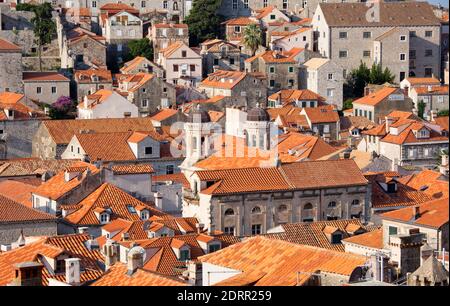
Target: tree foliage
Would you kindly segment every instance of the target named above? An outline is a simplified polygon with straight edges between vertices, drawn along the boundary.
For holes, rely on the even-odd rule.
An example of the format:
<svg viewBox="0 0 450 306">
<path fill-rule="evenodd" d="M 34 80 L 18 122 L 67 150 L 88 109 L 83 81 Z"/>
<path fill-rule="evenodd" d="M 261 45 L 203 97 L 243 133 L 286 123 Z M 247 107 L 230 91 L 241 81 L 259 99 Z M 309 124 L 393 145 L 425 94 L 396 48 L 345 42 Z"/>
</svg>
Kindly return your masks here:
<svg viewBox="0 0 450 306">
<path fill-rule="evenodd" d="M 437 113 L 438 116 L 449 116 L 449 111 L 447 108 L 446 110 L 442 110 Z"/>
<path fill-rule="evenodd" d="M 139 56 L 147 58 L 149 60 L 153 61 L 154 57 L 154 52 L 152 42 L 147 38 L 142 38 L 144 39 L 133 40 L 128 43 L 129 53 L 125 61 L 128 61 L 135 58 Z"/>
<path fill-rule="evenodd" d="M 52 19 L 52 8 L 50 3 L 46 2 L 39 5 L 35 5 L 32 9 L 34 16 L 31 21 L 34 27 L 34 32 L 36 43 L 38 46 L 39 66 L 41 72 L 42 70 L 42 61 L 41 57 L 42 53 L 42 46 L 51 43 L 53 37 L 56 33 L 56 26 Z"/>
<path fill-rule="evenodd" d="M 217 38 L 221 38 L 221 24 L 224 20 L 224 17 L 216 13 L 221 4 L 221 0 L 194 0 L 192 8 L 188 16 L 186 17 L 184 22 L 189 26 L 189 38 L 191 46 L 198 46 L 202 42 L 208 39 Z"/>
<path fill-rule="evenodd" d="M 252 54 L 252 56 L 255 55 L 256 51 L 262 43 L 262 32 L 260 28 L 257 24 L 252 24 L 246 27 L 245 28 L 243 34 L 243 43 L 247 48 L 251 50 Z"/>
<path fill-rule="evenodd" d="M 383 70 L 380 64 L 373 64 L 370 70 L 365 63 L 361 62 L 358 68 L 353 69 L 350 73 L 347 79 L 345 86 L 345 97 L 360 97 L 364 95 L 364 89 L 367 84 L 383 84 L 387 82 L 390 83 L 394 81 L 394 76 L 387 67 Z"/>
<path fill-rule="evenodd" d="M 33 11 L 36 6 L 36 5 L 28 3 L 18 3 L 16 6 L 16 11 Z"/>
<path fill-rule="evenodd" d="M 418 104 L 418 116 L 423 119 L 424 117 L 425 110 L 426 104 L 422 101 L 424 100 L 420 100 Z"/>
</svg>

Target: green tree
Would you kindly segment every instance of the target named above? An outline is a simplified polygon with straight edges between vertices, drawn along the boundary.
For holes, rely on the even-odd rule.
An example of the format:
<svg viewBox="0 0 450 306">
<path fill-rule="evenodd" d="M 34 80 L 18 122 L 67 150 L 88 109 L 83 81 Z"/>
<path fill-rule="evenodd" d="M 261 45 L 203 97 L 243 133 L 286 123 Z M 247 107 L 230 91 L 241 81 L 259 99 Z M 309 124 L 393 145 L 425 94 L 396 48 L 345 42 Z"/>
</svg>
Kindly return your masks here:
<svg viewBox="0 0 450 306">
<path fill-rule="evenodd" d="M 154 52 L 152 42 L 147 38 L 142 38 L 144 39 L 133 40 L 128 43 L 129 53 L 126 59 L 126 61 L 130 60 L 136 57 L 141 56 L 153 61 L 154 57 Z"/>
<path fill-rule="evenodd" d="M 50 3 L 47 2 L 42 4 L 35 6 L 33 10 L 35 16 L 30 20 L 34 27 L 34 33 L 36 42 L 38 46 L 39 68 L 42 72 L 42 48 L 45 44 L 49 44 L 56 33 L 56 26 L 52 19 L 52 8 Z"/>
<path fill-rule="evenodd" d="M 423 119 L 424 118 L 424 114 L 426 105 L 423 101 L 424 100 L 420 100 L 418 104 L 418 116 Z"/>
<path fill-rule="evenodd" d="M 198 46 L 202 42 L 208 39 L 217 38 L 221 37 L 221 24 L 224 19 L 224 17 L 216 13 L 221 4 L 221 0 L 194 0 L 192 8 L 188 16 L 186 17 L 184 22 L 189 26 L 189 34 L 190 44 L 193 46 Z"/>
<path fill-rule="evenodd" d="M 37 5 L 26 3 L 18 3 L 16 6 L 16 11 L 33 11 L 36 6 Z"/>
<path fill-rule="evenodd" d="M 353 99 L 346 99 L 343 104 L 343 110 L 350 109 L 354 108 L 353 107 Z"/>
<path fill-rule="evenodd" d="M 257 24 L 252 24 L 246 27 L 245 28 L 243 34 L 243 43 L 246 47 L 252 51 L 252 56 L 255 55 L 256 51 L 262 43 L 262 32 L 260 28 Z"/>
<path fill-rule="evenodd" d="M 383 70 L 380 64 L 373 64 L 370 70 L 365 63 L 361 62 L 358 68 L 353 69 L 350 73 L 345 86 L 345 96 L 353 98 L 356 97 L 360 97 L 364 95 L 364 89 L 367 84 L 383 84 L 387 82 L 389 83 L 393 81 L 394 77 L 390 71 L 387 67 Z"/>
<path fill-rule="evenodd" d="M 438 116 L 449 116 L 449 111 L 448 109 L 446 110 L 442 110 L 437 113 Z"/>
</svg>

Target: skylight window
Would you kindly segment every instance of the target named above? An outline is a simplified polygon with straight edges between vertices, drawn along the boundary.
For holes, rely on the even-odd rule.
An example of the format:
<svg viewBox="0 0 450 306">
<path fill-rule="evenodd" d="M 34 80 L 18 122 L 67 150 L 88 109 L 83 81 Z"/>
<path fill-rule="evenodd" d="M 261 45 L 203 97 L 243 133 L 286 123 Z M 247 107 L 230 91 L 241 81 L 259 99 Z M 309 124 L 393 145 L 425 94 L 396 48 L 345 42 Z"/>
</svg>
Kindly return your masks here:
<svg viewBox="0 0 450 306">
<path fill-rule="evenodd" d="M 129 212 L 135 214 L 133 213 L 137 213 L 135 208 L 131 205 L 127 205 L 127 208 Z"/>
</svg>

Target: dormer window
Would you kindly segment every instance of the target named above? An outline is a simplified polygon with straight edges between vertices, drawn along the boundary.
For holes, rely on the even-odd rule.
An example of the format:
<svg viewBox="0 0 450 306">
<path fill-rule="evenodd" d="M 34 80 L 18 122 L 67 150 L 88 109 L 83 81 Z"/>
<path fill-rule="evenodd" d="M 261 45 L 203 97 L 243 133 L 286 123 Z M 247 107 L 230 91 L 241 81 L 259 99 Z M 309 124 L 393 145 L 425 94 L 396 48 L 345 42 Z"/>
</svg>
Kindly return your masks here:
<svg viewBox="0 0 450 306">
<path fill-rule="evenodd" d="M 100 223 L 103 224 L 109 223 L 109 214 L 107 213 L 101 213 L 100 216 Z"/>
<path fill-rule="evenodd" d="M 210 253 L 220 250 L 221 246 L 221 244 L 219 243 L 211 243 L 210 245 L 209 243 L 208 249 L 208 253 Z"/>
<path fill-rule="evenodd" d="M 397 190 L 397 186 L 396 182 L 389 182 L 387 185 L 387 192 L 390 193 L 395 193 Z"/>
<path fill-rule="evenodd" d="M 333 244 L 337 244 L 341 243 L 342 237 L 343 239 L 342 233 L 338 232 L 331 234 L 331 243 Z"/>
<path fill-rule="evenodd" d="M 153 148 L 151 147 L 145 147 L 145 153 L 146 155 L 150 155 L 153 154 Z"/>
<path fill-rule="evenodd" d="M 149 217 L 149 212 L 148 210 L 144 210 L 140 212 L 140 218 L 143 220 L 147 220 Z"/>
<path fill-rule="evenodd" d="M 185 261 L 190 259 L 190 250 L 188 249 L 181 249 L 180 251 L 179 260 L 181 261 Z"/>
</svg>

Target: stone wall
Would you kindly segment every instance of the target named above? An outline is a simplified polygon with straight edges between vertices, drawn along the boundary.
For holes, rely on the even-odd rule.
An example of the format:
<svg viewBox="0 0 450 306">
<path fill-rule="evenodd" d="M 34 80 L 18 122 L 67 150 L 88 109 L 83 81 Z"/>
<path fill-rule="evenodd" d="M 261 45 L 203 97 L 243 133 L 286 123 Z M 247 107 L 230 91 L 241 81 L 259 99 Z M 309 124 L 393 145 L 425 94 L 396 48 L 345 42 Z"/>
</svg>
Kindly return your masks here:
<svg viewBox="0 0 450 306">
<path fill-rule="evenodd" d="M 42 56 L 41 60 L 42 64 L 42 70 L 45 71 L 51 71 L 58 70 L 61 66 L 61 60 L 59 56 Z M 39 71 L 40 68 L 39 63 L 39 57 L 35 56 L 33 57 L 22 57 L 22 61 L 23 69 L 26 71 Z"/>
<path fill-rule="evenodd" d="M 23 223 L 0 223 L 0 244 L 9 244 L 18 240 L 22 230 L 25 236 L 53 236 L 57 234 L 57 221 L 56 220 L 52 221 L 48 221 Z"/>
<path fill-rule="evenodd" d="M 37 130 L 40 124 L 41 120 L 37 119 L 31 119 L 27 120 L 6 120 L 0 121 L 0 130 L 3 131 L 3 141 L 5 145 L 5 150 L 0 150 L 0 159 L 25 158 L 32 156 L 32 143 L 33 137 Z"/>
</svg>

